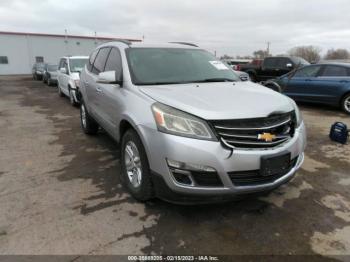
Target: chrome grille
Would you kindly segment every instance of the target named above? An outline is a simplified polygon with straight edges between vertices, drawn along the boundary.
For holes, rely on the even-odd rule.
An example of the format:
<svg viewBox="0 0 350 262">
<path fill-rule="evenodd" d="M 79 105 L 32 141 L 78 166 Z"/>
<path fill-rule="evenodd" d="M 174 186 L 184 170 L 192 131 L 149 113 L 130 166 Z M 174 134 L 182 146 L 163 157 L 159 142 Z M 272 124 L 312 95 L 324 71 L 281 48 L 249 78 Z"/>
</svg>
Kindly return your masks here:
<svg viewBox="0 0 350 262">
<path fill-rule="evenodd" d="M 277 146 L 289 140 L 293 137 L 295 129 L 295 114 L 293 110 L 292 112 L 280 114 L 275 114 L 265 118 L 244 119 L 232 120 L 215 120 L 210 122 L 224 146 L 232 148 L 269 148 Z M 264 136 L 269 136 L 270 134 L 274 137 L 270 139 L 264 139 Z"/>
</svg>

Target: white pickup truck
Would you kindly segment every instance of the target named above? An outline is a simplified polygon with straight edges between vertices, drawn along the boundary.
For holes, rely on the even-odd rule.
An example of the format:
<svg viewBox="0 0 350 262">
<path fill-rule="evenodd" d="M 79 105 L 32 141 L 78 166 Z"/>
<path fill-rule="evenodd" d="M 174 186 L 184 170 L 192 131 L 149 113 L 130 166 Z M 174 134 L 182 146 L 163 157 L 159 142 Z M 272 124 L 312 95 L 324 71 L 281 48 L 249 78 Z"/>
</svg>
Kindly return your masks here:
<svg viewBox="0 0 350 262">
<path fill-rule="evenodd" d="M 59 67 L 57 78 L 58 84 L 58 92 L 61 97 L 66 96 L 70 97 L 70 103 L 74 106 L 80 103 L 79 94 L 80 78 L 80 74 L 85 65 L 88 60 L 88 56 L 69 56 L 60 58 Z"/>
</svg>

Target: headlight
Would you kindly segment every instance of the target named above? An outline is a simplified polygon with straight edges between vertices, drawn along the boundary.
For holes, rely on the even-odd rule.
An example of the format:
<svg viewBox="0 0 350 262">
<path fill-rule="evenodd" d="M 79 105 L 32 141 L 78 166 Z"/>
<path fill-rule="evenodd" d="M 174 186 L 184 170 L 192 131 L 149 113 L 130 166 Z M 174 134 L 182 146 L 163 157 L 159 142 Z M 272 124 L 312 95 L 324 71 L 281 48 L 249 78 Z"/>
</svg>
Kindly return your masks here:
<svg viewBox="0 0 350 262">
<path fill-rule="evenodd" d="M 40 71 L 36 71 L 37 74 L 42 74 L 42 72 Z"/>
<path fill-rule="evenodd" d="M 78 87 L 80 86 L 80 80 L 74 80 L 75 86 Z"/>
<path fill-rule="evenodd" d="M 158 130 L 162 132 L 170 134 L 198 139 L 215 141 L 217 140 L 215 136 L 206 122 L 194 116 L 166 105 L 160 103 L 156 103 L 152 105 L 152 109 L 157 126 Z"/>
<path fill-rule="evenodd" d="M 296 116 L 297 126 L 298 127 L 300 126 L 303 121 L 303 118 L 301 113 L 297 105 L 294 100 L 291 99 L 292 104 L 293 104 Z"/>
</svg>

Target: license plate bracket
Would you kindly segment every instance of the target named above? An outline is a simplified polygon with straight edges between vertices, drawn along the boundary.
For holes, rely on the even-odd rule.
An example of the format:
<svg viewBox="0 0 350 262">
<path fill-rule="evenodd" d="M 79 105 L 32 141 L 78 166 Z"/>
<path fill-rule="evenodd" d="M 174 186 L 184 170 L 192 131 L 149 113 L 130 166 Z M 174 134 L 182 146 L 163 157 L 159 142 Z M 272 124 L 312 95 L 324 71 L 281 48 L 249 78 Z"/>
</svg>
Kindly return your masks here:
<svg viewBox="0 0 350 262">
<path fill-rule="evenodd" d="M 289 152 L 287 153 L 283 153 L 275 155 L 263 156 L 261 158 L 261 162 L 260 175 L 265 176 L 273 176 L 283 173 L 281 174 L 285 174 L 289 171 L 291 160 L 291 153 Z"/>
</svg>

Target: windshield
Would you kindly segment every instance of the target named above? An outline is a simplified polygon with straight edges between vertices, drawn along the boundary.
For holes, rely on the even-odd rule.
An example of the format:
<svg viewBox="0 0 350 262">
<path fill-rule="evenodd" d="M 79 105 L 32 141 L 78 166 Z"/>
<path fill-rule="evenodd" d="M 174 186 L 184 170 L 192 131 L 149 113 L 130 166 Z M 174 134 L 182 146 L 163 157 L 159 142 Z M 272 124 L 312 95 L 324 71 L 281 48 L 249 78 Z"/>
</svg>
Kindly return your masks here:
<svg viewBox="0 0 350 262">
<path fill-rule="evenodd" d="M 136 85 L 151 85 L 174 84 L 204 82 L 215 82 L 236 81 L 240 81 L 237 75 L 231 69 L 208 52 L 203 50 L 178 48 L 129 48 L 126 52 L 129 66 L 133 83 Z"/>
<path fill-rule="evenodd" d="M 291 58 L 296 65 L 309 65 L 310 63 L 304 59 L 300 57 L 293 57 Z"/>
<path fill-rule="evenodd" d="M 48 71 L 57 71 L 58 70 L 58 66 L 56 65 L 48 65 Z"/>
<path fill-rule="evenodd" d="M 45 68 L 45 64 L 43 64 L 39 63 L 41 64 L 36 64 L 36 68 L 39 69 L 44 69 Z"/>
<path fill-rule="evenodd" d="M 69 60 L 70 70 L 72 72 L 81 72 L 88 60 L 87 58 L 79 58 L 81 59 L 75 58 L 77 59 L 71 59 Z"/>
</svg>

